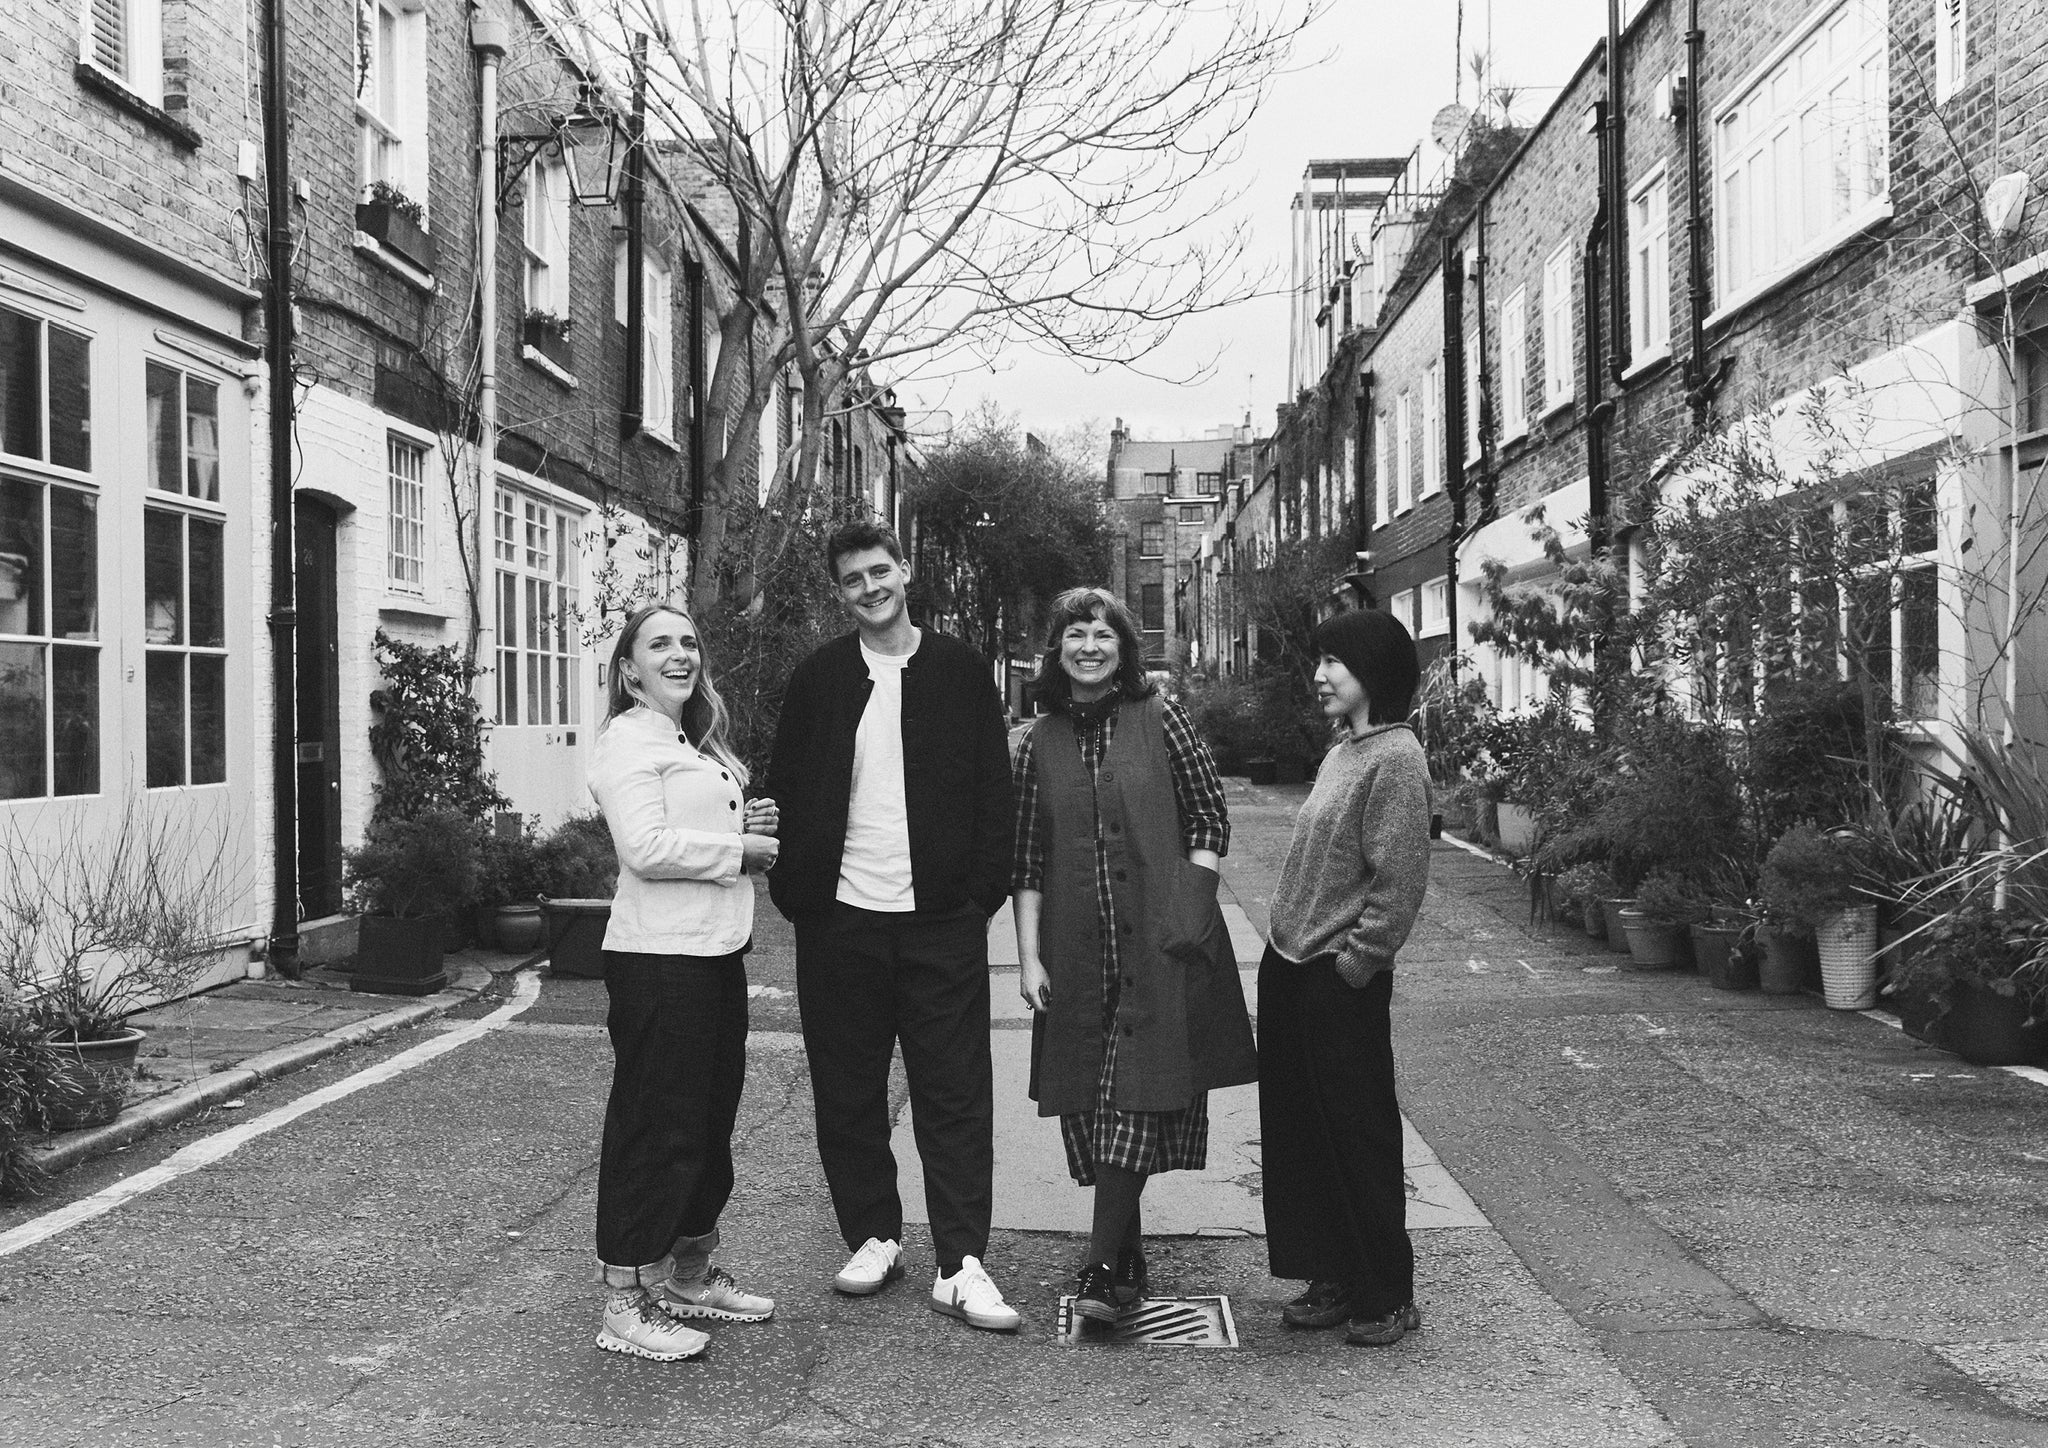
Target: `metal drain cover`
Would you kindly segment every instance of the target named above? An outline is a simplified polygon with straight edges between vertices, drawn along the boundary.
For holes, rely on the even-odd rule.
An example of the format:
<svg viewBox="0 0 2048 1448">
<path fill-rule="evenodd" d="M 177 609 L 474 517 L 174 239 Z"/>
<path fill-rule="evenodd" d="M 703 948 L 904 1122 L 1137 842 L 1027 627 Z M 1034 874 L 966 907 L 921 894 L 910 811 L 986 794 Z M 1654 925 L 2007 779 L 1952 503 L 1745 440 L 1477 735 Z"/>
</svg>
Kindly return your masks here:
<svg viewBox="0 0 2048 1448">
<path fill-rule="evenodd" d="M 1073 1295 L 1061 1297 L 1058 1314 L 1057 1341 L 1069 1344 L 1110 1342 L 1199 1347 L 1238 1347 L 1239 1341 L 1226 1295 L 1146 1298 L 1126 1309 L 1113 1326 L 1090 1321 L 1075 1312 Z"/>
</svg>

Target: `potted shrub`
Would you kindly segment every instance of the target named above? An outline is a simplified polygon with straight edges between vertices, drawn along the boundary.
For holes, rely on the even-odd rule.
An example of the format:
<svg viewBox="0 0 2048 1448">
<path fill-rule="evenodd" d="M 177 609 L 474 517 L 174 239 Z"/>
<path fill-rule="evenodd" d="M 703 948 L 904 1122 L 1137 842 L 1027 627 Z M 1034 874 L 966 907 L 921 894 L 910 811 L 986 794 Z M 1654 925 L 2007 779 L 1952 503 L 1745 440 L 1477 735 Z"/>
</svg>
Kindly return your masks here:
<svg viewBox="0 0 2048 1448">
<path fill-rule="evenodd" d="M 543 916 L 552 974 L 602 978 L 601 951 L 617 877 L 617 857 L 603 816 L 594 813 L 567 819 L 542 842 Z"/>
<path fill-rule="evenodd" d="M 1564 868 L 1556 877 L 1557 892 L 1578 914 L 1588 936 L 1597 939 L 1604 939 L 1606 930 L 1600 898 L 1614 893 L 1613 881 L 1603 866 L 1594 861 L 1584 861 Z"/>
<path fill-rule="evenodd" d="M 523 822 L 515 830 L 485 833 L 480 841 L 477 906 L 489 915 L 493 937 L 501 949 L 521 955 L 538 946 L 543 934 L 541 902 L 548 889 L 546 862 L 539 838 L 531 826 Z"/>
<path fill-rule="evenodd" d="M 46 1105 L 57 1089 L 62 1068 L 56 1044 L 4 989 L 0 989 L 0 1200 L 31 1193 L 40 1185 L 42 1172 L 26 1148 L 30 1133 L 43 1124 Z"/>
<path fill-rule="evenodd" d="M 539 308 L 525 312 L 522 324 L 522 341 L 565 372 L 573 371 L 573 350 L 569 339 L 574 320 Z"/>
<path fill-rule="evenodd" d="M 58 1070 L 41 1102 L 42 1121 L 54 1131 L 102 1124 L 119 1114 L 146 1032 L 128 1025 L 128 1015 L 189 993 L 223 972 L 233 946 L 220 937 L 243 895 L 229 830 L 195 831 L 186 821 L 147 820 L 133 801 L 109 834 L 72 833 L 55 846 L 33 849 L 11 829 L 0 841 L 0 993 L 33 1031 L 51 1043 Z"/>
<path fill-rule="evenodd" d="M 433 272 L 438 259 L 437 244 L 426 229 L 426 212 L 422 204 L 391 183 L 381 180 L 370 183 L 367 196 L 355 205 L 356 228 L 375 240 L 380 247 L 396 253 L 422 271 Z"/>
<path fill-rule="evenodd" d="M 1666 871 L 1648 876 L 1638 888 L 1634 905 L 1620 912 L 1633 963 L 1640 969 L 1668 968 L 1684 963 L 1685 928 L 1709 914 L 1710 902 L 1702 890 L 1683 873 Z"/>
<path fill-rule="evenodd" d="M 1757 917 L 1751 901 L 1752 888 L 1739 862 L 1730 858 L 1709 872 L 1700 885 L 1707 909 L 1706 917 L 1689 923 L 1688 933 L 1697 969 L 1718 989 L 1737 990 L 1754 988 L 1758 983 L 1757 961 L 1762 951 L 1756 942 Z"/>
<path fill-rule="evenodd" d="M 410 818 L 386 818 L 372 823 L 361 846 L 344 853 L 345 874 L 352 907 L 362 912 L 357 959 L 350 981 L 351 990 L 423 996 L 447 984 L 442 961 L 450 917 L 477 891 L 479 847 L 476 826 L 460 812 L 445 808 L 424 811 Z"/>
<path fill-rule="evenodd" d="M 1766 856 L 1759 882 L 1773 930 L 1816 940 L 1827 1005 L 1836 1009 L 1866 1009 L 1875 1004 L 1876 908 L 1860 891 L 1861 864 L 1851 838 L 1824 833 L 1808 822 L 1787 828 Z"/>
<path fill-rule="evenodd" d="M 1923 945 L 1899 965 L 1895 985 L 1900 992 L 1927 1002 L 1927 1011 L 1901 1020 L 1913 1034 L 1979 1065 L 2048 1065 L 2048 921 L 1972 903 L 1950 912 L 1929 925 Z"/>
<path fill-rule="evenodd" d="M 1964 883 L 1978 876 L 1981 850 L 1974 838 L 1977 822 L 1965 806 L 1966 796 L 1959 790 L 1944 796 L 1920 800 L 1891 815 L 1881 814 L 1857 830 L 1862 891 L 1878 902 L 1878 952 L 1880 969 L 1888 976 L 1919 945 L 1926 927 L 1961 900 Z"/>
</svg>

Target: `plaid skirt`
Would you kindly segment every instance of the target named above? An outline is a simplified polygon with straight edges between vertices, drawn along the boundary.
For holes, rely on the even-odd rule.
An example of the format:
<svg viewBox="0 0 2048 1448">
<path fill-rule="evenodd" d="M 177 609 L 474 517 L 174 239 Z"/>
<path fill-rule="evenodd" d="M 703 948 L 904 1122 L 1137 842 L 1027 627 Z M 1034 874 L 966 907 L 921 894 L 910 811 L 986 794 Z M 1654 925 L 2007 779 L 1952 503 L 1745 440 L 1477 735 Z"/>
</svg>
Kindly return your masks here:
<svg viewBox="0 0 2048 1448">
<path fill-rule="evenodd" d="M 1061 1115 L 1060 1125 L 1070 1173 L 1078 1185 L 1094 1186 L 1098 1164 L 1148 1175 L 1175 1170 L 1204 1170 L 1209 1124 L 1206 1093 L 1198 1093 L 1189 1106 L 1171 1111 L 1124 1111 L 1113 1106 L 1116 1035 L 1108 1034 L 1095 1110 Z"/>
</svg>

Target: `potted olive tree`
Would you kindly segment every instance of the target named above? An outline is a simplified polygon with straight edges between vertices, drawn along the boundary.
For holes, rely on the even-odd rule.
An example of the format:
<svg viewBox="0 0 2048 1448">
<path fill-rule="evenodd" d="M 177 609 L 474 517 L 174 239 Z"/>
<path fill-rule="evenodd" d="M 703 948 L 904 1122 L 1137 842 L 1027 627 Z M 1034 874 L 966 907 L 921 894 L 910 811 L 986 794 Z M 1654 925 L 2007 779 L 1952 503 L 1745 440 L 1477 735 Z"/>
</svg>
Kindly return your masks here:
<svg viewBox="0 0 2048 1448">
<path fill-rule="evenodd" d="M 231 958 L 237 943 L 221 937 L 243 893 L 231 824 L 209 827 L 166 815 L 151 817 L 143 801 L 134 800 L 105 835 L 81 827 L 52 844 L 31 845 L 11 822 L 0 835 L 0 991 L 32 1029 L 51 1042 L 61 1070 L 41 1106 L 44 1123 L 57 1130 L 102 1124 L 120 1111 L 146 1032 L 129 1024 L 127 1017 L 242 970 Z"/>
<path fill-rule="evenodd" d="M 442 962 L 450 917 L 476 894 L 479 847 L 476 828 L 468 818 L 452 809 L 433 809 L 408 818 L 389 817 L 372 823 L 361 846 L 344 853 L 345 874 L 352 907 L 361 913 L 358 952 L 350 983 L 351 990 L 423 996 L 447 984 Z"/>
<path fill-rule="evenodd" d="M 1773 934 L 1816 940 L 1826 1003 L 1833 1009 L 1864 1010 L 1875 1004 L 1876 906 L 1859 892 L 1860 863 L 1852 841 L 1803 822 L 1784 831 L 1765 858 L 1759 884 Z"/>
</svg>

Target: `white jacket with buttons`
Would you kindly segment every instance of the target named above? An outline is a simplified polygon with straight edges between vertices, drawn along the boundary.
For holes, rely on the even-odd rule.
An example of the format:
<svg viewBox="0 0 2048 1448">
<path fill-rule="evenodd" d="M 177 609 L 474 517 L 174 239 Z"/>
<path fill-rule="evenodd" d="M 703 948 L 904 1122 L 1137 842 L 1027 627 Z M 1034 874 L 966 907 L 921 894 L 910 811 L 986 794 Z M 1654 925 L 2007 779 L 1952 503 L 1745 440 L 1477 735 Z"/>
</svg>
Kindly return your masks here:
<svg viewBox="0 0 2048 1448">
<path fill-rule="evenodd" d="M 739 950 L 751 938 L 755 894 L 752 881 L 742 874 L 744 802 L 741 785 L 727 766 L 691 746 L 668 717 L 643 705 L 613 718 L 597 734 L 590 770 L 590 788 L 609 827 L 621 868 L 603 948 L 628 952 L 717 956 Z"/>
</svg>

